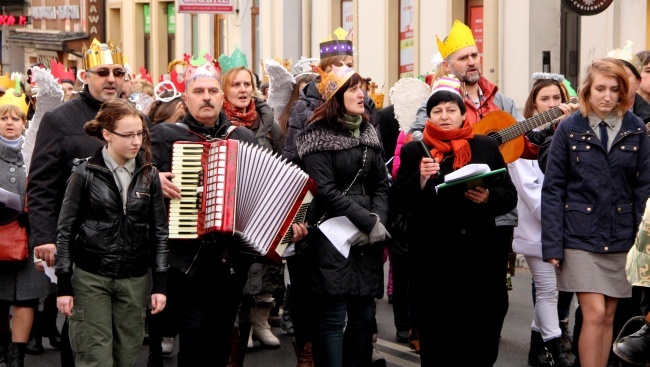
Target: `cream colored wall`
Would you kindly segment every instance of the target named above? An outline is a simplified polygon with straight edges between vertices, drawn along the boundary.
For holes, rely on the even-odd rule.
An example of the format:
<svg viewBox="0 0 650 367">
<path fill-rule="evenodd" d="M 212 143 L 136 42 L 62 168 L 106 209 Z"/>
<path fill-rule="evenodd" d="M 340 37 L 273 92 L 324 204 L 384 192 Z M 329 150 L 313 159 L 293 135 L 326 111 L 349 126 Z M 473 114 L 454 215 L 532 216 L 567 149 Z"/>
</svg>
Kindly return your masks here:
<svg viewBox="0 0 650 367">
<path fill-rule="evenodd" d="M 489 80 L 499 86 L 500 92 L 514 100 L 516 106 L 523 108 L 530 89 L 528 82 L 530 73 L 528 60 L 530 32 L 527 24 L 518 24 L 518 22 L 507 22 L 501 20 L 510 19 L 518 19 L 527 20 L 530 16 L 530 7 L 529 2 L 516 0 L 505 0 L 499 6 L 497 19 L 486 20 L 486 29 L 489 24 L 494 25 L 495 21 L 503 26 L 498 28 L 496 41 L 488 37 L 490 47 L 483 50 L 487 55 L 484 60 L 483 75 Z"/>
</svg>

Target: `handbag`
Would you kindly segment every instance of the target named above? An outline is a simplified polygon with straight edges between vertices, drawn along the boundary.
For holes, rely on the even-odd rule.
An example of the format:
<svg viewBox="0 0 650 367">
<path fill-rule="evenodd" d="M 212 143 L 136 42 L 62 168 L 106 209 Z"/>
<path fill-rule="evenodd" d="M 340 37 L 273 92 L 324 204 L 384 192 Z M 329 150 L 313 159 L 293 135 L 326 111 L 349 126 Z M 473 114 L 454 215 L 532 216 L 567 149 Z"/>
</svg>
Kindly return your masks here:
<svg viewBox="0 0 650 367">
<path fill-rule="evenodd" d="M 0 261 L 23 261 L 27 259 L 29 254 L 26 228 L 21 226 L 17 220 L 16 220 L 4 225 L 0 225 Z"/>
</svg>

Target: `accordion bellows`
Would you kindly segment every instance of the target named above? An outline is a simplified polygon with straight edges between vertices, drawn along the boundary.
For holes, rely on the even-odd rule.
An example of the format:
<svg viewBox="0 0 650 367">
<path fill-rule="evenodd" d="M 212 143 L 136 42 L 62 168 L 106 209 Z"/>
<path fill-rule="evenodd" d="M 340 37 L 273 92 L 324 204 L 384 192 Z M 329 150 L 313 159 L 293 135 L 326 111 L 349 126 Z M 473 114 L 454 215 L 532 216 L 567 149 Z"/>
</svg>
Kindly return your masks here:
<svg viewBox="0 0 650 367">
<path fill-rule="evenodd" d="M 198 238 L 206 233 L 217 232 L 239 235 L 246 244 L 243 252 L 264 256 L 277 261 L 291 239 L 290 225 L 303 219 L 306 208 L 313 197 L 315 186 L 302 169 L 260 146 L 234 140 L 221 140 L 212 142 L 177 142 L 173 144 L 172 163 L 173 183 L 181 189 L 181 199 L 171 199 L 169 213 L 169 239 L 185 239 Z"/>
</svg>

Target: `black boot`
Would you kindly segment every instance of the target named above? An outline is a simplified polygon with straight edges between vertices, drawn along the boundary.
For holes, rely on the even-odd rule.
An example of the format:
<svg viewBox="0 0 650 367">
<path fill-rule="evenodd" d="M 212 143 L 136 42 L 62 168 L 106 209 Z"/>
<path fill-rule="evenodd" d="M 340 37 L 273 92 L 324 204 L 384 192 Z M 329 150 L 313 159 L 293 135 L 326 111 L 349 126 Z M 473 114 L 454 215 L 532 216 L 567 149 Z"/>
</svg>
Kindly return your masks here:
<svg viewBox="0 0 650 367">
<path fill-rule="evenodd" d="M 544 345 L 550 354 L 553 361 L 553 367 L 572 367 L 573 365 L 571 361 L 568 358 L 562 342 L 561 337 L 557 337 L 548 341 L 544 343 Z"/>
<path fill-rule="evenodd" d="M 24 367 L 24 362 L 27 343 L 13 343 L 13 342 L 9 345 L 8 358 L 8 362 L 7 367 Z"/>
<path fill-rule="evenodd" d="M 11 337 L 9 336 L 4 336 L 0 337 L 0 367 L 7 367 L 8 365 L 8 354 L 9 346 L 11 341 Z"/>
<path fill-rule="evenodd" d="M 34 317 L 29 339 L 26 345 L 27 345 L 25 352 L 31 355 L 40 355 L 44 353 L 44 348 L 42 344 L 42 337 L 43 333 L 42 326 L 42 312 L 37 310 L 35 311 Z"/>
<path fill-rule="evenodd" d="M 550 357 L 546 349 L 540 332 L 535 331 L 531 329 L 531 334 L 530 347 L 528 355 L 528 362 L 529 366 L 536 367 L 543 367 L 552 366 Z"/>
<path fill-rule="evenodd" d="M 615 342 L 614 341 L 612 351 L 625 362 L 639 366 L 650 366 L 650 323 L 646 322 L 643 316 L 637 316 L 627 321 L 621 330 Z M 621 337 L 628 325 L 632 321 L 642 321 L 645 325 L 642 326 L 640 330 L 628 336 Z"/>
</svg>

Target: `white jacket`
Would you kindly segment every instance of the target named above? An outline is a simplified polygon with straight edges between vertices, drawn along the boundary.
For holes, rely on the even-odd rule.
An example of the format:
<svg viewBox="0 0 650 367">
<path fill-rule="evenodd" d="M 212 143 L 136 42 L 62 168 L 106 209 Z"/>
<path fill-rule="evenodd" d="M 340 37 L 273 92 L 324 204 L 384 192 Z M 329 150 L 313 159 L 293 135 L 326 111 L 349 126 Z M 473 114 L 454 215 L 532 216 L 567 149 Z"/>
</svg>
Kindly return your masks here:
<svg viewBox="0 0 650 367">
<path fill-rule="evenodd" d="M 518 193 L 518 200 L 517 209 L 519 217 L 518 226 L 514 228 L 514 237 L 512 245 L 514 252 L 520 254 L 542 258 L 541 241 L 541 193 L 544 176 L 539 167 L 537 160 L 519 159 L 508 164 L 509 173 Z"/>
</svg>

